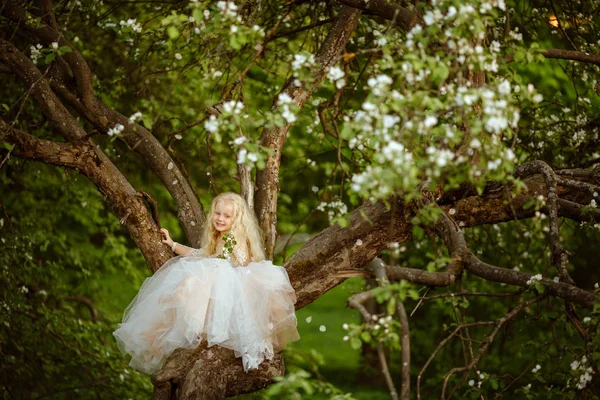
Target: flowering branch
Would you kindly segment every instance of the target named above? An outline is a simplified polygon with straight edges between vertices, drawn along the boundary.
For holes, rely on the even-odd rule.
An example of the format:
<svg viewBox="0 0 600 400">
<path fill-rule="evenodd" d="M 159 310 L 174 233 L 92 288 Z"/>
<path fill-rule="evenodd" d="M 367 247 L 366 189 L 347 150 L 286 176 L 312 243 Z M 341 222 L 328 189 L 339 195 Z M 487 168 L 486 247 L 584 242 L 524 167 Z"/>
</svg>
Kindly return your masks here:
<svg viewBox="0 0 600 400">
<path fill-rule="evenodd" d="M 267 156 L 265 168 L 256 173 L 256 195 L 255 212 L 265 235 L 265 254 L 268 259 L 272 259 L 277 235 L 277 204 L 279 188 L 279 172 L 282 149 L 291 123 L 289 118 L 285 126 L 264 129 L 260 138 L 261 145 L 272 150 L 272 153 Z M 286 95 L 297 107 L 301 107 L 325 78 L 327 68 L 335 62 L 348 41 L 357 24 L 361 11 L 348 7 L 342 7 L 325 40 L 315 57 L 316 65 L 312 73 L 314 79 L 309 87 L 302 83 L 300 87 L 296 86 L 294 77 L 289 79 L 281 91 L 279 96 Z"/>
</svg>

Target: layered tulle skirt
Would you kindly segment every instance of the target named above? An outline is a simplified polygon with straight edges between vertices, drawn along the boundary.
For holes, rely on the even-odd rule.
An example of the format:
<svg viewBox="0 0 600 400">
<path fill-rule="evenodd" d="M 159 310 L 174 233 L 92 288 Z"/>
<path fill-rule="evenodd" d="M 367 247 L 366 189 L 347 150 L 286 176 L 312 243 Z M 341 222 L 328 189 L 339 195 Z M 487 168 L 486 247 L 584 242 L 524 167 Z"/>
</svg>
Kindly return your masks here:
<svg viewBox="0 0 600 400">
<path fill-rule="evenodd" d="M 299 338 L 294 308 L 296 298 L 285 268 L 273 265 L 270 261 L 252 262 L 247 267 L 233 267 L 228 260 L 215 258 L 177 257 L 168 261 L 152 276 L 146 279 L 135 298 L 127 308 L 122 322 L 113 334 L 122 353 L 131 355 L 130 367 L 150 374 L 160 369 L 169 355 L 177 348 L 194 349 L 205 339 L 209 346 L 217 345 L 233 350 L 236 356 L 241 358 L 245 370 L 256 368 L 265 359 L 270 359 L 288 343 Z"/>
</svg>

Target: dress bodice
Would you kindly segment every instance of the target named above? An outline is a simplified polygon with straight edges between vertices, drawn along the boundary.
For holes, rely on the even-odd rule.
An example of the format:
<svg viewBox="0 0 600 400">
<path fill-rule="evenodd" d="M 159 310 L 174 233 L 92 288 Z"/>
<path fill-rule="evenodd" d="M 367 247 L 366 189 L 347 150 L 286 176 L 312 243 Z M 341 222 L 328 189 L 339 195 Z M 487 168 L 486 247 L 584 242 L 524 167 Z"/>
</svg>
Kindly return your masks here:
<svg viewBox="0 0 600 400">
<path fill-rule="evenodd" d="M 189 255 L 193 257 L 212 258 L 219 258 L 228 260 L 234 267 L 243 267 L 247 265 L 249 261 L 248 253 L 245 246 L 237 243 L 233 235 L 229 233 L 224 235 L 224 238 L 218 242 L 215 254 L 209 255 L 202 249 L 192 249 Z"/>
</svg>

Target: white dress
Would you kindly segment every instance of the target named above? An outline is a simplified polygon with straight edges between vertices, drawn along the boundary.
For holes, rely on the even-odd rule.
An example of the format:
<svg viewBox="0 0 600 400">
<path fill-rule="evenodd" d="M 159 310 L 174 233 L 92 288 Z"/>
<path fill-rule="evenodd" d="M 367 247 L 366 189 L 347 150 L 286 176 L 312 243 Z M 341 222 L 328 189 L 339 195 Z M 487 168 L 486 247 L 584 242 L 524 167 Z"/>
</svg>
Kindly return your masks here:
<svg viewBox="0 0 600 400">
<path fill-rule="evenodd" d="M 174 258 L 168 261 L 152 276 L 146 279 L 136 296 L 126 310 L 122 322 L 113 334 L 122 353 L 132 355 L 130 366 L 142 372 L 152 373 L 160 369 L 170 354 L 177 348 L 194 349 L 205 339 L 209 346 L 217 345 L 234 351 L 236 357 L 240 357 L 245 371 L 256 368 L 265 359 L 270 359 L 289 342 L 299 339 L 294 305 L 297 300 L 285 269 L 269 261 L 247 262 L 247 255 L 236 246 L 233 250 L 233 257 L 228 255 L 224 258 L 204 257 L 202 250 L 194 249 L 190 256 Z"/>
</svg>

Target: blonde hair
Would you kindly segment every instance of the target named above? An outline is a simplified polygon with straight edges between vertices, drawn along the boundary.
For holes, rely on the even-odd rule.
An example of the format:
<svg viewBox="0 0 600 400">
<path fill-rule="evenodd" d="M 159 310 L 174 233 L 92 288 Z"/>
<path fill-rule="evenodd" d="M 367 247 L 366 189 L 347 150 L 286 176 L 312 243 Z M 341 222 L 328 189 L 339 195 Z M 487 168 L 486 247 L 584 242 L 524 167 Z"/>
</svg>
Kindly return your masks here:
<svg viewBox="0 0 600 400">
<path fill-rule="evenodd" d="M 237 194 L 228 192 L 220 194 L 213 199 L 204 229 L 202 241 L 202 248 L 206 254 L 212 255 L 216 253 L 217 243 L 219 238 L 220 232 L 216 230 L 213 224 L 214 211 L 217 205 L 221 201 L 225 201 L 230 202 L 233 206 L 234 210 L 232 218 L 233 220 L 231 230 L 234 235 L 238 246 L 245 244 L 248 251 L 248 259 L 254 261 L 262 261 L 265 259 L 262 236 L 256 217 L 243 198 Z"/>
</svg>

